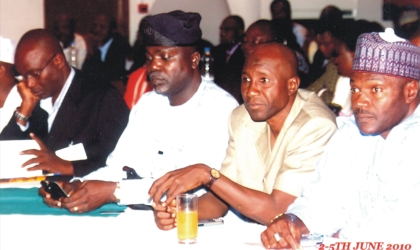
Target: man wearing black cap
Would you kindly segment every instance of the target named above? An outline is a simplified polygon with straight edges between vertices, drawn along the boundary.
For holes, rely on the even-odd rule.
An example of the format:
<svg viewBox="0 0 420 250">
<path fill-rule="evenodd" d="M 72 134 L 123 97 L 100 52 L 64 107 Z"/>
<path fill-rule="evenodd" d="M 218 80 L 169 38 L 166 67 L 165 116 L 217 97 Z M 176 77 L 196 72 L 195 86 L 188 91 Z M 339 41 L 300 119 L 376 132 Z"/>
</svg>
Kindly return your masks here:
<svg viewBox="0 0 420 250">
<path fill-rule="evenodd" d="M 225 91 L 212 82 L 202 80 L 198 67 L 200 55 L 195 46 L 201 37 L 201 30 L 199 26 L 201 18 L 198 13 L 185 13 L 179 10 L 173 12 L 146 17 L 141 30 L 146 45 L 147 73 L 155 91 L 144 94 L 133 108 L 129 118 L 129 122 L 118 143 L 113 153 L 108 157 L 107 166 L 85 177 L 93 181 L 75 182 L 63 187 L 68 191 L 73 190 L 71 198 L 65 198 L 60 201 L 54 201 L 41 191 L 48 205 L 62 207 L 77 213 L 90 211 L 108 202 L 119 202 L 119 204 L 131 204 L 148 203 L 147 191 L 153 180 L 169 171 L 197 163 L 204 163 L 214 167 L 219 168 L 224 157 L 228 135 L 227 123 L 229 114 L 237 105 L 236 100 Z M 122 169 L 125 165 L 133 168 L 142 179 L 138 180 L 122 180 L 128 176 Z"/>
</svg>

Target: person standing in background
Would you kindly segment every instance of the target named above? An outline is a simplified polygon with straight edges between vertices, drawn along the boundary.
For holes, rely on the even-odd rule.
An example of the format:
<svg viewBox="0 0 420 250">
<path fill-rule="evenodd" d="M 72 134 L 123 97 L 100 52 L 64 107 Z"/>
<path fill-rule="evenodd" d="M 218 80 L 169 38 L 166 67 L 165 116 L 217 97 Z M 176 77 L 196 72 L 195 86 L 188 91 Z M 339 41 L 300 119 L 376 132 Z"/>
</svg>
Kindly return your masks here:
<svg viewBox="0 0 420 250">
<path fill-rule="evenodd" d="M 214 82 L 231 94 L 239 103 L 243 103 L 240 89 L 242 69 L 245 59 L 240 45 L 244 32 L 244 20 L 239 16 L 235 15 L 233 16 L 229 16 L 224 19 L 220 27 L 219 40 L 220 38 L 220 44 L 214 48 L 211 52 L 214 59 L 213 65 L 214 69 Z"/>
<path fill-rule="evenodd" d="M 115 19 L 103 14 L 101 14 L 94 18 L 94 24 L 91 33 L 93 51 L 93 55 L 87 58 L 82 70 L 84 74 L 105 85 L 110 83 L 116 87 L 122 94 L 125 92 L 125 86 L 127 81 L 126 60 L 131 50 L 131 46 L 125 38 L 117 32 L 116 33 L 117 25 Z"/>
<path fill-rule="evenodd" d="M 54 33 L 63 49 L 64 54 L 69 65 L 76 68 L 80 70 L 86 58 L 87 54 L 87 45 L 85 40 L 83 36 L 75 32 L 75 20 L 65 13 L 60 13 L 56 18 L 54 25 Z"/>
</svg>

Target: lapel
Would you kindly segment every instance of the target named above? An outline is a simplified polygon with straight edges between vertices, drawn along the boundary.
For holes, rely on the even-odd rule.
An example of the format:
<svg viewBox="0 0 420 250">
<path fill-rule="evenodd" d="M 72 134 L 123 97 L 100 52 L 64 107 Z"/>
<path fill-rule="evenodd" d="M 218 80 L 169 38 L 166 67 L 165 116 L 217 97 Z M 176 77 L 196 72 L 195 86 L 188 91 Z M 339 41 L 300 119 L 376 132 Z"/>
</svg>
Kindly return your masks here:
<svg viewBox="0 0 420 250">
<path fill-rule="evenodd" d="M 270 143 L 270 133 L 268 124 L 264 121 L 265 127 L 260 131 L 260 135 L 256 142 L 256 147 L 258 154 L 266 169 L 269 165 L 270 161 L 271 150 Z"/>
<path fill-rule="evenodd" d="M 229 59 L 228 64 L 231 63 L 233 64 L 242 63 L 240 62 L 244 63 L 244 56 L 242 51 L 240 45 L 239 45 Z M 240 66 L 242 66 L 241 64 Z"/>
<path fill-rule="evenodd" d="M 104 63 L 106 64 L 111 63 L 115 63 L 114 61 L 116 57 L 115 53 L 117 52 L 121 52 L 122 54 L 122 51 L 119 44 L 119 41 L 117 41 L 118 37 L 114 35 L 112 36 L 113 40 L 110 45 L 108 49 L 107 54 L 106 54 Z"/>
<path fill-rule="evenodd" d="M 80 72 L 76 72 L 76 73 L 58 111 L 53 124 L 50 131 L 49 135 L 48 144 L 51 148 L 55 149 L 63 147 L 64 143 L 68 146 L 71 142 L 71 138 L 72 138 L 75 132 L 74 120 L 74 116 L 77 115 L 78 107 L 81 98 L 81 87 L 82 81 L 80 77 Z"/>
</svg>

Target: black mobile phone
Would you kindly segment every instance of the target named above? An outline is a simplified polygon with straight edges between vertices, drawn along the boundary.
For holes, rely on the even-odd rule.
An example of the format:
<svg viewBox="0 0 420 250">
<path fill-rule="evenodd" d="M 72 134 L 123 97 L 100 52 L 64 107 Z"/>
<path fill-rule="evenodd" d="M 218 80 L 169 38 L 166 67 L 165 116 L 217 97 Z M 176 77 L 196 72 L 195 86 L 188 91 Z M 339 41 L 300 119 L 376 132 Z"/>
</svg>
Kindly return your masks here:
<svg viewBox="0 0 420 250">
<path fill-rule="evenodd" d="M 58 200 L 63 197 L 68 197 L 68 195 L 56 182 L 52 181 L 41 181 L 41 184 L 46 192 L 49 193 L 54 200 Z"/>
</svg>

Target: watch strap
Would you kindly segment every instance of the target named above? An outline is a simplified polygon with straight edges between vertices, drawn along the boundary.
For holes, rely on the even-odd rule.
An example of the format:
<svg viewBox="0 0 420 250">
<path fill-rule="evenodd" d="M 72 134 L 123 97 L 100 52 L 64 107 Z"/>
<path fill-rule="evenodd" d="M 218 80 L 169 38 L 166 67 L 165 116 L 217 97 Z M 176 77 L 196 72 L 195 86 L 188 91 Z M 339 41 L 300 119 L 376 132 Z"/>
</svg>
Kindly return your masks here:
<svg viewBox="0 0 420 250">
<path fill-rule="evenodd" d="M 210 179 L 208 183 L 205 185 L 209 188 L 211 188 L 215 181 L 219 179 L 220 175 L 216 178 L 213 176 L 212 171 L 217 171 L 219 174 L 219 171 L 213 168 L 213 169 L 210 170 Z"/>
<path fill-rule="evenodd" d="M 19 107 L 17 107 L 14 112 L 14 117 L 19 120 L 26 122 L 29 120 L 30 116 L 26 116 L 19 112 Z"/>
</svg>

